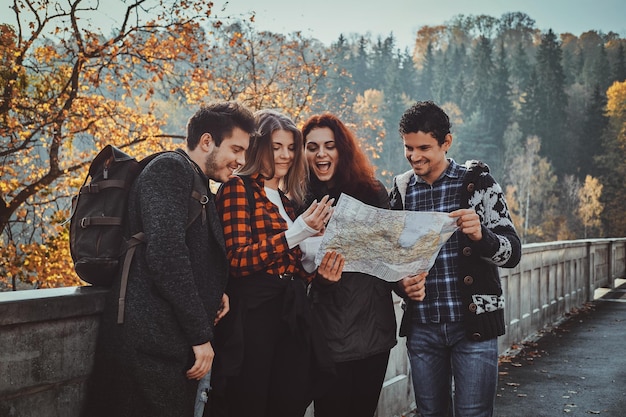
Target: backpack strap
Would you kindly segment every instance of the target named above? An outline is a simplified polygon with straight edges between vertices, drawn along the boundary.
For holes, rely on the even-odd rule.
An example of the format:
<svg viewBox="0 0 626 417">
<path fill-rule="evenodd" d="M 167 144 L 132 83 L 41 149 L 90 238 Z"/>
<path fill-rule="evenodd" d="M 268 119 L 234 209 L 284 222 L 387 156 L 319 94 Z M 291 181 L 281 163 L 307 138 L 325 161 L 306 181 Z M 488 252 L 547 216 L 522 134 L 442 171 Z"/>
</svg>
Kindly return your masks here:
<svg viewBox="0 0 626 417">
<path fill-rule="evenodd" d="M 250 176 L 244 175 L 240 176 L 244 184 L 244 189 L 245 187 L 247 201 L 251 217 L 254 212 L 255 205 L 255 201 L 251 182 L 252 182 Z"/>
<path fill-rule="evenodd" d="M 199 205 L 189 205 L 188 220 L 186 227 L 187 230 L 195 220 L 200 216 L 202 216 L 202 225 L 206 224 L 207 219 L 206 206 L 210 200 L 208 182 L 197 166 L 182 149 L 176 149 L 175 152 L 184 157 L 190 164 L 194 171 L 194 174 L 191 198 L 200 203 Z"/>
<path fill-rule="evenodd" d="M 135 251 L 138 245 L 145 242 L 145 235 L 142 231 L 132 236 L 127 243 L 127 249 L 124 257 L 118 301 L 118 310 L 117 323 L 121 325 L 124 321 L 125 303 L 125 298 L 130 268 Z"/>
<path fill-rule="evenodd" d="M 201 175 L 195 172 L 194 177 L 193 189 L 191 194 L 191 198 L 197 201 L 199 205 L 194 204 L 189 206 L 188 221 L 186 227 L 187 230 L 195 220 L 200 216 L 202 216 L 202 225 L 206 224 L 207 219 L 206 206 L 210 200 L 208 188 L 208 184 L 206 184 Z"/>
</svg>

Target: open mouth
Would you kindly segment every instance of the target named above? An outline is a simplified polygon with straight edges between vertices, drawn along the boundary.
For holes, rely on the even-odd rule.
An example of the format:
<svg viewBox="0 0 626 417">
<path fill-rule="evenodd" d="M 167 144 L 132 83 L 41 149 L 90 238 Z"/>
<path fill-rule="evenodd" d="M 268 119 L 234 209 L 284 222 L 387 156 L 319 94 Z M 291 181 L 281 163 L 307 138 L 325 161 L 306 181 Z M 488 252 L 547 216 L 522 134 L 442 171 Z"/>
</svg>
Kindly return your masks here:
<svg viewBox="0 0 626 417">
<path fill-rule="evenodd" d="M 318 162 L 315 164 L 317 168 L 321 173 L 325 173 L 329 171 L 330 169 L 331 163 L 329 162 Z"/>
</svg>

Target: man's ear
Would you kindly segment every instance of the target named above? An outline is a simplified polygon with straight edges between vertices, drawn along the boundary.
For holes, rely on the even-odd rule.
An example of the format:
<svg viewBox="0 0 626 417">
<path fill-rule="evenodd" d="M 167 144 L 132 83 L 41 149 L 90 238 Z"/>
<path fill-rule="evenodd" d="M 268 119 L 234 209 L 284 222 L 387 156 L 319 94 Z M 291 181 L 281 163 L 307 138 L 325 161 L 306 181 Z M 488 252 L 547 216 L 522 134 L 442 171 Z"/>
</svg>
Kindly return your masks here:
<svg viewBox="0 0 626 417">
<path fill-rule="evenodd" d="M 203 152 L 208 152 L 208 153 L 212 152 L 214 145 L 215 147 L 215 142 L 214 142 L 211 134 L 207 132 L 201 136 L 199 143 L 199 147 L 200 146 Z"/>
<path fill-rule="evenodd" d="M 443 149 L 447 152 L 451 146 L 453 139 L 452 135 L 449 133 L 445 136 L 444 141 L 444 142 L 442 145 Z"/>
</svg>

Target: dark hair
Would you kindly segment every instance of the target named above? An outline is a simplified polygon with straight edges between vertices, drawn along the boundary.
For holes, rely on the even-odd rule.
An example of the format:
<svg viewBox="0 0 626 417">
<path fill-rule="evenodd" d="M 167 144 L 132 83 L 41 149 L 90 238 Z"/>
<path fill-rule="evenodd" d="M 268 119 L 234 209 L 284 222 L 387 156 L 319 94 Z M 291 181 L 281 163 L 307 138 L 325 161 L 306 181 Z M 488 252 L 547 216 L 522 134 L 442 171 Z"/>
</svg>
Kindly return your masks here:
<svg viewBox="0 0 626 417">
<path fill-rule="evenodd" d="M 232 134 L 233 130 L 237 127 L 249 134 L 253 134 L 255 127 L 254 117 L 251 111 L 246 107 L 236 102 L 219 102 L 203 106 L 187 121 L 187 135 L 186 139 L 188 148 L 193 151 L 197 146 L 203 133 L 210 133 L 216 146 L 220 146 L 223 139 Z"/>
<path fill-rule="evenodd" d="M 249 175 L 257 173 L 261 173 L 269 178 L 273 177 L 275 173 L 275 166 L 272 142 L 272 134 L 278 130 L 284 130 L 293 134 L 294 140 L 294 157 L 292 165 L 282 181 L 281 190 L 286 194 L 299 206 L 303 203 L 306 190 L 307 174 L 306 161 L 304 157 L 302 134 L 290 118 L 274 110 L 264 109 L 254 113 L 256 124 L 257 134 L 251 138 L 249 147 L 246 152 L 245 163 L 236 173 L 240 175 Z"/>
<path fill-rule="evenodd" d="M 444 143 L 446 135 L 450 133 L 451 126 L 448 115 L 441 108 L 431 101 L 419 101 L 414 104 L 408 109 L 404 113 L 401 118 L 399 125 L 399 131 L 401 135 L 420 132 L 429 133 L 436 139 L 441 146 Z"/>
<path fill-rule="evenodd" d="M 369 202 L 372 197 L 376 195 L 376 191 L 381 187 L 376 179 L 374 168 L 361 148 L 355 136 L 339 118 L 329 113 L 314 115 L 307 120 L 302 128 L 305 147 L 307 135 L 314 129 L 327 127 L 333 132 L 339 159 L 333 177 L 334 182 L 333 189 L 338 194 L 343 192 L 365 202 Z M 310 172 L 310 179 L 311 187 L 315 188 L 320 185 L 316 176 Z"/>
</svg>

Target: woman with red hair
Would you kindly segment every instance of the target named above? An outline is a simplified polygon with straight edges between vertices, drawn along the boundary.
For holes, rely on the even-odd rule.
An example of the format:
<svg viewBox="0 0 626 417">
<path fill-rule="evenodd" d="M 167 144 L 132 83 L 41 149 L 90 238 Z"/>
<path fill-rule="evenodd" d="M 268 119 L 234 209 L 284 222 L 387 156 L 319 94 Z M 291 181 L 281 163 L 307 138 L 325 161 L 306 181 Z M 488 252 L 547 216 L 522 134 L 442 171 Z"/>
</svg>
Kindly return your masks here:
<svg viewBox="0 0 626 417">
<path fill-rule="evenodd" d="M 313 279 L 310 294 L 314 311 L 322 325 L 337 372 L 336 377 L 326 384 L 323 392 L 313 393 L 315 417 L 324 417 L 353 415 L 367 417 L 375 414 L 391 348 L 396 344 L 396 325 L 392 295 L 393 285 L 368 274 L 357 272 L 343 272 L 338 282 Z M 390 208 L 386 187 L 375 177 L 374 168 L 360 147 L 353 133 L 334 115 L 325 113 L 308 118 L 302 129 L 306 157 L 310 172 L 310 179 L 307 203 L 328 195 L 337 201 L 342 192 L 367 204 L 381 208 Z M 321 243 L 321 237 L 310 237 L 303 243 L 303 266 L 309 270 L 315 267 L 308 255 L 316 253 L 314 242 Z"/>
</svg>

